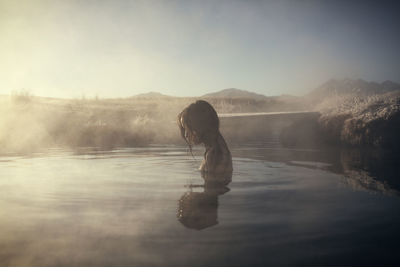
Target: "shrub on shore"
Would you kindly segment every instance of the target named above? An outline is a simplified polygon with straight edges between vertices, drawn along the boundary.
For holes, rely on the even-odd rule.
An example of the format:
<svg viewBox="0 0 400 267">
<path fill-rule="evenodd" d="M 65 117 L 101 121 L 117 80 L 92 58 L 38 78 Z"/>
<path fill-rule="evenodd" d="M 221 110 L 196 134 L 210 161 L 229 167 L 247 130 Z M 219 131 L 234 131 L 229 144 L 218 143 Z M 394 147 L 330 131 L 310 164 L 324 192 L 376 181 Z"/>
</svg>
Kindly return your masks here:
<svg viewBox="0 0 400 267">
<path fill-rule="evenodd" d="M 325 106 L 325 109 L 322 109 L 322 115 L 319 119 L 321 133 L 326 137 L 328 142 L 335 143 L 340 143 L 357 146 L 370 146 L 391 148 L 400 147 L 400 114 L 400 93 L 395 92 L 381 95 L 370 96 L 364 99 L 360 98 L 348 97 L 342 100 L 342 104 L 334 107 Z"/>
</svg>

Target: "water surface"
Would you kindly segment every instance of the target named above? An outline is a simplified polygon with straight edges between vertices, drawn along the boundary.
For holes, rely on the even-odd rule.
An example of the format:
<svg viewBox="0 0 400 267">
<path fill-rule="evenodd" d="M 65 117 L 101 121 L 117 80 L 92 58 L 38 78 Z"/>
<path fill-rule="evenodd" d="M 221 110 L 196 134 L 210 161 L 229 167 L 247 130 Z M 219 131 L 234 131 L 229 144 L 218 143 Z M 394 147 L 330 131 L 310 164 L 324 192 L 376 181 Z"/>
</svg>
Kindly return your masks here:
<svg viewBox="0 0 400 267">
<path fill-rule="evenodd" d="M 358 151 L 327 151 L 307 149 L 284 149 L 272 143 L 232 146 L 234 170 L 231 183 L 226 186 L 214 187 L 204 186 L 204 181 L 197 169 L 201 161 L 202 149 L 196 150 L 194 159 L 182 146 L 156 146 L 105 151 L 82 149 L 77 151 L 53 150 L 26 156 L 0 156 L 0 266 L 268 266 L 317 266 L 394 265 L 399 261 L 400 215 L 400 200 L 398 192 L 398 162 L 396 157 L 382 155 L 368 158 L 366 153 Z"/>
</svg>

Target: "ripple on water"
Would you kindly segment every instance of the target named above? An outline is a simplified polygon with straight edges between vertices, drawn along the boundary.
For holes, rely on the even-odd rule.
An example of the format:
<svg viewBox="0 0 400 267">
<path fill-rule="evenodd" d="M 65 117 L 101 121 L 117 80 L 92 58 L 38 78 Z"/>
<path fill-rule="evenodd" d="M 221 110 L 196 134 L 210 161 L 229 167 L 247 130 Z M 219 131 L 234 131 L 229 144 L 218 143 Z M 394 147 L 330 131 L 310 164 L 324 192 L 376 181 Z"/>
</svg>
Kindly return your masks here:
<svg viewBox="0 0 400 267">
<path fill-rule="evenodd" d="M 29 265 L 32 261 L 38 266 L 70 265 L 151 266 L 155 265 L 178 266 L 235 266 L 295 265 L 322 266 L 328 264 L 339 265 L 364 262 L 381 263 L 380 255 L 384 254 L 386 263 L 394 261 L 399 233 L 396 226 L 400 221 L 400 202 L 398 197 L 355 190 L 350 183 L 343 183 L 344 178 L 335 168 L 337 161 L 328 161 L 315 151 L 280 151 L 276 148 L 263 150 L 246 147 L 232 149 L 234 170 L 232 181 L 227 188 L 204 187 L 198 167 L 202 158 L 202 150 L 194 150 L 194 159 L 185 147 L 167 147 L 153 146 L 146 148 L 121 149 L 112 151 L 94 151 L 90 149 L 76 151 L 54 150 L 47 156 L 43 154 L 27 157 L 8 157 L 0 159 L 0 261 L 7 266 Z M 193 217 L 197 223 L 179 220 L 178 213 Z"/>
</svg>

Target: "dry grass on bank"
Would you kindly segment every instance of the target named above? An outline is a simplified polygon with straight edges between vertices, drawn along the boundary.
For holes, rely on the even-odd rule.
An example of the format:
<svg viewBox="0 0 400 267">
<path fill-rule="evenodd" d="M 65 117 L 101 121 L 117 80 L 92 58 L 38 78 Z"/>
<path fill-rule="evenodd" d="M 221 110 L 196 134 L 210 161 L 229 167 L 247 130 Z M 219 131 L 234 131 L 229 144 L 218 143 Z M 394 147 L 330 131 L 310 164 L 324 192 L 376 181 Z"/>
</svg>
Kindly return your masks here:
<svg viewBox="0 0 400 267">
<path fill-rule="evenodd" d="M 328 99 L 325 103 L 321 103 L 318 108 L 321 110 L 322 115 L 319 120 L 322 134 L 326 136 L 329 140 L 357 146 L 364 145 L 382 147 L 398 147 L 400 142 L 398 136 L 400 136 L 400 93 L 395 92 L 386 94 L 369 96 L 364 98 L 352 96 Z"/>
</svg>

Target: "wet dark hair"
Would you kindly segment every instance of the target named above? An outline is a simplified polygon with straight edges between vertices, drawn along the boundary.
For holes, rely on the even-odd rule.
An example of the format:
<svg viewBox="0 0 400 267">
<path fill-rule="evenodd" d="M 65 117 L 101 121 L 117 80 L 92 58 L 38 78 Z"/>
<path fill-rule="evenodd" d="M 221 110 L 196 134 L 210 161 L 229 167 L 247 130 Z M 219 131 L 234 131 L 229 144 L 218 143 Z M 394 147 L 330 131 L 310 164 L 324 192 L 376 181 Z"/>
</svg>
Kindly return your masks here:
<svg viewBox="0 0 400 267">
<path fill-rule="evenodd" d="M 202 143 L 206 145 L 211 146 L 216 140 L 218 136 L 219 132 L 219 119 L 217 114 L 214 108 L 207 102 L 203 100 L 199 100 L 186 107 L 178 116 L 178 126 L 179 126 L 182 138 L 186 141 L 190 149 L 192 145 Z"/>
</svg>

